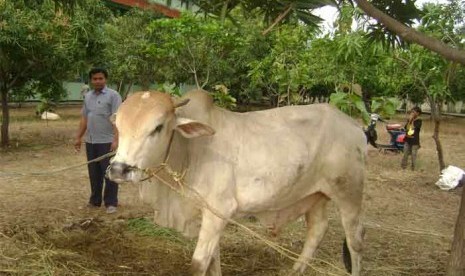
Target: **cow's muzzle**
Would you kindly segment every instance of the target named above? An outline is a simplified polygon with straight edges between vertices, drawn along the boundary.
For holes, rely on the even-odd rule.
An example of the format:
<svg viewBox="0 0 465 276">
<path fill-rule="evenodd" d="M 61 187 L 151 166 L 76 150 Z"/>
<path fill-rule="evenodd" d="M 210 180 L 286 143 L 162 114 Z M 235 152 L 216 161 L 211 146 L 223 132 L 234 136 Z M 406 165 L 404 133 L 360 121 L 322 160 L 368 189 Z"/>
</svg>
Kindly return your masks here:
<svg viewBox="0 0 465 276">
<path fill-rule="evenodd" d="M 114 162 L 109 165 L 106 174 L 109 179 L 118 183 L 131 181 L 134 182 L 136 173 L 138 171 L 136 167 L 127 165 L 127 164 L 120 162 Z"/>
</svg>

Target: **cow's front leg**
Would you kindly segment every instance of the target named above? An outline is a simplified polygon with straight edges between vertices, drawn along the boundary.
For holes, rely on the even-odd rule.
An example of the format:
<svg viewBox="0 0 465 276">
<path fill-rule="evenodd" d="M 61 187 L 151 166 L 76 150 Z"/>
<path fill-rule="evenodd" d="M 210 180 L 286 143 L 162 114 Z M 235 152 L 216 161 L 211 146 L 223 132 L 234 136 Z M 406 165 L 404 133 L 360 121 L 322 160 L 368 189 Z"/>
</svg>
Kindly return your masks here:
<svg viewBox="0 0 465 276">
<path fill-rule="evenodd" d="M 202 276 L 206 275 L 213 276 L 221 276 L 219 245 L 219 240 L 222 232 L 226 224 L 226 221 L 216 216 L 207 210 L 203 210 L 202 215 L 202 222 L 198 240 L 192 260 L 192 274 L 195 276 Z"/>
</svg>

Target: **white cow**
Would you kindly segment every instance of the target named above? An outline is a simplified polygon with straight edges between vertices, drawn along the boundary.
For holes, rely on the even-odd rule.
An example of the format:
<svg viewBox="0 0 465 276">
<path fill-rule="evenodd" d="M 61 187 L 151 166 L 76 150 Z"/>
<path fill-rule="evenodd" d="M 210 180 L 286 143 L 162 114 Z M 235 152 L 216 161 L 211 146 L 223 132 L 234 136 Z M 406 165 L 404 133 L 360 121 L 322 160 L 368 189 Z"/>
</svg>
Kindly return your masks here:
<svg viewBox="0 0 465 276">
<path fill-rule="evenodd" d="M 157 92 L 141 92 L 133 94 L 121 106 L 116 115 L 116 125 L 119 131 L 119 148 L 110 166 L 109 177 L 118 182 L 139 182 L 143 176 L 140 169 L 153 168 L 163 162 L 169 153 L 169 165 L 178 172 L 186 171 L 184 181 L 204 198 L 212 208 L 221 212 L 223 218 L 231 218 L 248 214 L 256 216 L 275 232 L 286 223 L 304 215 L 306 219 L 308 231 L 302 253 L 294 266 L 295 271 L 303 272 L 327 230 L 328 222 L 326 204 L 332 199 L 339 209 L 351 258 L 352 275 L 359 275 L 362 249 L 363 231 L 360 219 L 363 188 L 366 139 L 362 129 L 352 119 L 336 109 L 326 104 L 317 105 L 285 107 L 263 111 L 244 113 L 236 113 L 214 106 L 211 98 L 205 91 L 197 90 L 188 93 L 181 99 L 190 102 L 180 108 L 168 95 Z M 228 221 L 214 215 L 209 209 L 180 196 L 161 183 L 144 183 L 140 194 L 155 206 L 155 221 L 162 226 L 175 228 L 189 236 L 199 236 L 192 262 L 193 275 L 221 275 L 219 252 L 219 238 Z"/>
</svg>

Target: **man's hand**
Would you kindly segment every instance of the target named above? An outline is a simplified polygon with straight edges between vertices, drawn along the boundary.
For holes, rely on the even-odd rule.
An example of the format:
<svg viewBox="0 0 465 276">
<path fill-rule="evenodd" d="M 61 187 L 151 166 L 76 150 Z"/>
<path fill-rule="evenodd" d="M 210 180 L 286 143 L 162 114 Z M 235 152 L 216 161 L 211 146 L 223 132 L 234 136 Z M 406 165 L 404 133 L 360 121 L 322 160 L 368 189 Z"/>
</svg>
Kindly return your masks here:
<svg viewBox="0 0 465 276">
<path fill-rule="evenodd" d="M 82 138 L 86 131 L 87 127 L 87 119 L 85 116 L 81 115 L 81 118 L 78 132 L 76 136 L 75 144 L 74 145 L 76 152 L 80 152 L 82 142 Z"/>
<path fill-rule="evenodd" d="M 118 147 L 118 141 L 113 141 L 110 148 L 110 151 L 115 151 Z"/>
<path fill-rule="evenodd" d="M 82 143 L 82 139 L 78 137 L 78 139 L 77 137 L 74 145 L 76 152 L 80 152 L 81 147 Z"/>
</svg>

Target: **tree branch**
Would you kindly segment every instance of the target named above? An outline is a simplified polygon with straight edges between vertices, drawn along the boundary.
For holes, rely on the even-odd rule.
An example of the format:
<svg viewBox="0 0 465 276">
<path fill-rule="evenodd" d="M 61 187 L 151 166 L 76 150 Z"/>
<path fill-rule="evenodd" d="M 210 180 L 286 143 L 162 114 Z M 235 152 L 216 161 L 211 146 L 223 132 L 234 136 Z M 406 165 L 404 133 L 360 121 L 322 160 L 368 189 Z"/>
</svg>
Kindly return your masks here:
<svg viewBox="0 0 465 276">
<path fill-rule="evenodd" d="M 26 72 L 33 67 L 34 63 L 29 63 L 20 73 L 16 75 L 10 83 L 6 84 L 7 91 L 8 90 L 10 90 L 16 83 L 21 76 Z"/>
<path fill-rule="evenodd" d="M 458 62 L 465 65 L 465 51 L 453 48 L 437 39 L 427 36 L 424 34 L 404 25 L 378 9 L 366 0 L 354 0 L 357 4 L 365 13 L 384 25 L 386 28 L 395 33 L 408 42 L 412 42 L 420 45 L 430 50 L 439 54 L 445 58 L 452 61 Z"/>
<path fill-rule="evenodd" d="M 187 43 L 187 47 L 188 51 L 192 58 L 193 66 L 189 66 L 192 70 L 193 75 L 194 73 L 194 79 L 196 83 L 197 88 L 200 89 L 201 89 L 201 87 L 199 83 L 198 77 L 197 75 L 196 62 L 195 58 L 189 45 L 189 43 Z"/>
<path fill-rule="evenodd" d="M 262 32 L 262 35 L 265 35 L 269 33 L 274 27 L 276 25 L 281 21 L 287 16 L 294 6 L 294 4 L 292 3 L 290 3 L 287 9 L 277 17 L 274 21 L 267 29 Z"/>
<path fill-rule="evenodd" d="M 207 85 L 209 81 L 210 69 L 207 69 L 207 74 L 205 82 L 203 83 L 201 87 L 202 89 Z"/>
</svg>

